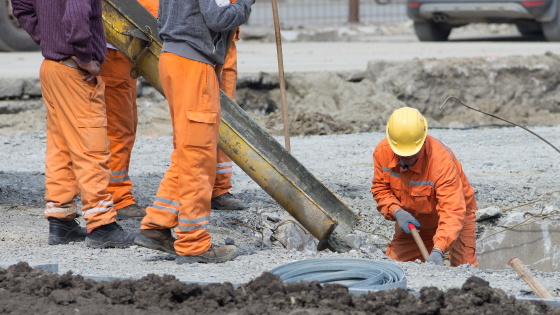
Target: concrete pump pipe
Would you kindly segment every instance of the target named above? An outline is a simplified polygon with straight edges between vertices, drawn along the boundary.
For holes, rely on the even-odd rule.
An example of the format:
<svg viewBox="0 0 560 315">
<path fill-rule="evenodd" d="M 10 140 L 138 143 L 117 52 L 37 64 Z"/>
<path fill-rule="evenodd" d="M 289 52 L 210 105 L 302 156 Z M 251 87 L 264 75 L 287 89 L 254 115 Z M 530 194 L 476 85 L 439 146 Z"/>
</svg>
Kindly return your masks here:
<svg viewBox="0 0 560 315">
<path fill-rule="evenodd" d="M 319 240 L 319 249 L 329 248 L 336 251 L 342 252 L 350 250 L 343 237 L 352 231 L 359 219 L 341 200 L 328 189 L 222 91 L 220 97 L 222 117 L 219 134 L 219 147 L 245 172 L 299 222 L 315 237 Z M 136 78 L 141 76 L 163 95 L 158 66 L 162 45 L 157 29 L 157 21 L 137 0 L 103 0 L 103 21 L 108 41 L 122 52 L 134 65 L 131 72 L 131 77 Z"/>
</svg>

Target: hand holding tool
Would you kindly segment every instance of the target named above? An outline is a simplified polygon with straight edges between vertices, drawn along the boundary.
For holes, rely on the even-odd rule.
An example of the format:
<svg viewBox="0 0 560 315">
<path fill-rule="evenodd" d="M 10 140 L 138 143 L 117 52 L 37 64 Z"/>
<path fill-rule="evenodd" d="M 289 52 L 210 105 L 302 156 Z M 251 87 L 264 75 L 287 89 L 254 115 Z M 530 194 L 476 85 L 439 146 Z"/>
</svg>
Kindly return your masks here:
<svg viewBox="0 0 560 315">
<path fill-rule="evenodd" d="M 421 227 L 418 221 L 409 213 L 402 209 L 398 209 L 394 212 L 394 216 L 397 221 L 400 230 L 407 233 L 407 234 L 411 234 L 411 232 L 409 228 L 408 227 L 410 222 L 413 226 L 417 227 Z"/>
<path fill-rule="evenodd" d="M 433 263 L 440 266 L 444 266 L 443 257 L 443 251 L 438 248 L 433 248 L 433 249 L 430 255 L 426 261 L 428 263 Z"/>
<path fill-rule="evenodd" d="M 411 223 L 408 224 L 408 229 L 409 229 L 414 239 L 418 246 L 425 261 L 429 261 L 428 260 L 430 256 L 415 226 Z"/>
<path fill-rule="evenodd" d="M 549 291 L 544 287 L 532 273 L 523 263 L 519 258 L 513 257 L 508 263 L 519 275 L 532 289 L 540 298 L 547 299 L 553 299 L 553 297 Z"/>
</svg>

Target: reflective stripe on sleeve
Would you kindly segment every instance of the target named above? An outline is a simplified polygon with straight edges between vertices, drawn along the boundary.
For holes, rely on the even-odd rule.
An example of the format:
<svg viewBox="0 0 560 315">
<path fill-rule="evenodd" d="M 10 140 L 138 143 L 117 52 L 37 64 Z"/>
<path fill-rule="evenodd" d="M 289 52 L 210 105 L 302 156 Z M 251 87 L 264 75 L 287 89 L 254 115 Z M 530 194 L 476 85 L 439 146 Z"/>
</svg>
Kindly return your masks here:
<svg viewBox="0 0 560 315">
<path fill-rule="evenodd" d="M 438 141 L 448 153 L 451 157 L 454 162 L 454 158 L 450 151 L 444 143 L 440 140 L 436 138 L 433 138 Z"/>
<path fill-rule="evenodd" d="M 434 187 L 434 183 L 428 180 L 429 181 L 415 181 L 409 180 L 409 184 L 411 185 L 422 186 L 428 186 Z"/>
<path fill-rule="evenodd" d="M 393 172 L 387 167 L 381 169 L 383 170 L 381 171 L 385 172 L 389 172 L 391 176 L 398 178 L 401 178 L 401 174 L 399 173 Z"/>
</svg>

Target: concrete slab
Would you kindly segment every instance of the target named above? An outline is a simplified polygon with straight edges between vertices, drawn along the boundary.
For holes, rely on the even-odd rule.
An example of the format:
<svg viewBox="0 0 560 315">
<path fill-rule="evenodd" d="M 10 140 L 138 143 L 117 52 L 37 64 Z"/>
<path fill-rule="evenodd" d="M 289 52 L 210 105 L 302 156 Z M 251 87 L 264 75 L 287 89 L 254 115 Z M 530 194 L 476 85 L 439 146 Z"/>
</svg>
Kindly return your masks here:
<svg viewBox="0 0 560 315">
<path fill-rule="evenodd" d="M 58 273 L 58 264 L 42 263 L 28 263 L 31 268 L 40 268 L 48 272 L 54 273 Z M 6 269 L 13 265 L 15 265 L 19 263 L 19 261 L 0 261 L 0 268 Z"/>
<path fill-rule="evenodd" d="M 547 272 L 560 271 L 560 220 L 557 218 L 542 220 L 501 233 L 484 240 L 478 246 L 478 267 L 482 269 L 504 269 L 512 258 L 517 257 L 523 261 L 529 268 Z M 513 213 L 499 220 L 497 226 L 512 226 L 524 221 L 529 217 L 523 217 L 523 213 Z M 503 228 L 496 228 L 494 229 L 485 231 L 481 238 L 483 238 L 494 233 L 499 232 Z"/>
</svg>

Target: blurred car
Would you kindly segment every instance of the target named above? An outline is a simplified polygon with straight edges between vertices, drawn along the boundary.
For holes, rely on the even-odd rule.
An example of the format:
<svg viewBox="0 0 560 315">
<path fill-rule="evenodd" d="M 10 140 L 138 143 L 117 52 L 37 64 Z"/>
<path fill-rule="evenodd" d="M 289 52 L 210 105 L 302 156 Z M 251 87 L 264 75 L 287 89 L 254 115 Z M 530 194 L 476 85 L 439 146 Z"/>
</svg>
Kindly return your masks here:
<svg viewBox="0 0 560 315">
<path fill-rule="evenodd" d="M 414 21 L 414 27 L 418 38 L 422 41 L 446 41 L 453 27 L 458 27 L 472 23 L 511 23 L 516 24 L 519 31 L 522 35 L 543 34 L 548 41 L 560 41 L 560 33 L 559 0 L 495 0 L 491 1 L 473 0 L 408 0 L 407 5 L 408 16 Z"/>
<path fill-rule="evenodd" d="M 22 29 L 17 20 L 12 14 L 11 0 L 0 0 L 0 51 L 32 51 L 40 49 L 26 32 Z"/>
</svg>

